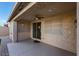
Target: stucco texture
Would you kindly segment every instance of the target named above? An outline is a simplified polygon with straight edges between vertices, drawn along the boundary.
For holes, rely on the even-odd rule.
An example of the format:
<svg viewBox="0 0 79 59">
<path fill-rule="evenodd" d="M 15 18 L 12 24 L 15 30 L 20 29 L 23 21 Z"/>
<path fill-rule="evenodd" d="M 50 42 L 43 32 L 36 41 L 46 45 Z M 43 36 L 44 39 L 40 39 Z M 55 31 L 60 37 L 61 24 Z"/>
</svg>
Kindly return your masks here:
<svg viewBox="0 0 79 59">
<path fill-rule="evenodd" d="M 75 20 L 75 12 L 69 12 L 60 14 L 50 17 L 49 17 L 42 19 L 42 22 L 41 27 L 42 25 L 41 32 L 42 33 L 41 36 L 42 37 L 41 41 L 48 44 L 55 46 L 59 48 L 61 48 L 65 50 L 72 51 L 70 52 L 76 53 L 76 27 L 74 22 Z"/>
</svg>

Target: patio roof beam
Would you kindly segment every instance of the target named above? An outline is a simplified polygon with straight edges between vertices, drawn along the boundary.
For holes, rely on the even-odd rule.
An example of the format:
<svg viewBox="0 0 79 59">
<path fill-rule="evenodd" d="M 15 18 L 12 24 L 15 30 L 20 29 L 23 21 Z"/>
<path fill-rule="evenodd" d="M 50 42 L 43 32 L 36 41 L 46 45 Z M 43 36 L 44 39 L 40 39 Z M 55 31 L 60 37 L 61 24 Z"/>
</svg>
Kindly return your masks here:
<svg viewBox="0 0 79 59">
<path fill-rule="evenodd" d="M 19 11 L 21 12 L 17 14 L 12 20 L 15 20 L 17 18 L 30 8 L 34 5 L 36 4 L 36 2 L 32 2 L 30 3 L 21 11 Z"/>
</svg>

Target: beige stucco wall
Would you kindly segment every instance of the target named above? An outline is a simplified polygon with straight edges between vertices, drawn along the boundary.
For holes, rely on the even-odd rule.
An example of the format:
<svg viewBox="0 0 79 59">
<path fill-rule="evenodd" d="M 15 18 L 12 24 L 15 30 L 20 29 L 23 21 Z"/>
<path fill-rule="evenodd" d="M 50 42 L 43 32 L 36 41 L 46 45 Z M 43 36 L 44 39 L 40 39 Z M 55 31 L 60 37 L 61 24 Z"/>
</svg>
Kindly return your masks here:
<svg viewBox="0 0 79 59">
<path fill-rule="evenodd" d="M 77 2 L 77 54 L 79 57 L 79 2 Z"/>
<path fill-rule="evenodd" d="M 8 23 L 9 29 L 9 38 L 14 42 L 18 41 L 17 40 L 17 22 L 16 21 L 12 21 Z"/>
<path fill-rule="evenodd" d="M 70 12 L 72 13 L 67 12 L 69 13 L 60 14 L 53 17 L 54 16 L 46 18 L 42 20 L 42 30 L 41 28 L 42 34 L 42 39 L 41 40 L 46 43 L 60 48 L 70 51 L 76 53 L 76 31 L 74 22 L 75 18 L 75 13 Z"/>
<path fill-rule="evenodd" d="M 12 21 L 8 23 L 9 29 L 9 38 L 14 42 L 16 42 L 18 40 L 24 40 L 30 38 L 31 37 L 30 33 L 31 35 L 31 30 L 30 32 L 31 28 L 30 30 L 31 26 L 29 21 L 22 21 L 18 22 L 16 21 Z"/>
<path fill-rule="evenodd" d="M 31 31 L 29 30 L 31 30 L 31 26 L 29 21 L 25 21 L 24 23 L 23 21 L 21 22 L 22 21 L 18 22 L 18 40 L 24 40 L 30 38 Z"/>
<path fill-rule="evenodd" d="M 70 12 L 68 12 L 60 14 L 53 16 L 47 17 L 42 19 L 41 22 L 42 23 L 41 26 L 41 41 L 43 42 L 51 45 L 62 49 L 67 50 L 71 52 L 76 53 L 76 31 L 74 21 L 76 19 L 75 16 L 76 16 L 74 11 Z M 34 39 L 33 36 L 32 38 Z M 34 20 L 33 22 L 35 22 Z M 32 30 L 30 31 L 32 32 Z M 32 33 L 31 34 L 32 37 Z"/>
</svg>

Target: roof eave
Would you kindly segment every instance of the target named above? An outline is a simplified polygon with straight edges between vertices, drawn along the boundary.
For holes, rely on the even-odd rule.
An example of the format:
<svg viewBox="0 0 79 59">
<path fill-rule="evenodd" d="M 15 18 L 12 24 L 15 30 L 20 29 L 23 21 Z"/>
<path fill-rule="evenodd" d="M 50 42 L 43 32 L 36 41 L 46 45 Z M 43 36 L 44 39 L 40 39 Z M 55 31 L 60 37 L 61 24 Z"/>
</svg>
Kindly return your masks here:
<svg viewBox="0 0 79 59">
<path fill-rule="evenodd" d="M 7 22 L 10 22 L 11 20 L 11 18 L 15 10 L 19 4 L 19 2 L 16 2 L 13 7 L 12 12 L 11 12 Z"/>
</svg>

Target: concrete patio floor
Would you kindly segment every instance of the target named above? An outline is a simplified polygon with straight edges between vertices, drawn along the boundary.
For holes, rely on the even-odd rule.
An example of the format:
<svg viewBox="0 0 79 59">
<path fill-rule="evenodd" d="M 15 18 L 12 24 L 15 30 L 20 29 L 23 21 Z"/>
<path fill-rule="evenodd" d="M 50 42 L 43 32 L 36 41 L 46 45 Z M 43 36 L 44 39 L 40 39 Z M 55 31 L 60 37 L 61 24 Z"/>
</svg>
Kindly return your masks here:
<svg viewBox="0 0 79 59">
<path fill-rule="evenodd" d="M 27 41 L 22 41 L 15 43 L 11 43 L 7 44 L 8 49 L 10 57 L 11 56 L 75 56 L 76 54 L 70 52 L 57 48 L 53 46 L 47 45 L 49 44 L 39 43 L 35 43 L 31 40 L 25 40 Z"/>
</svg>

